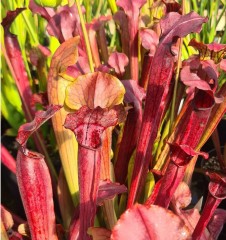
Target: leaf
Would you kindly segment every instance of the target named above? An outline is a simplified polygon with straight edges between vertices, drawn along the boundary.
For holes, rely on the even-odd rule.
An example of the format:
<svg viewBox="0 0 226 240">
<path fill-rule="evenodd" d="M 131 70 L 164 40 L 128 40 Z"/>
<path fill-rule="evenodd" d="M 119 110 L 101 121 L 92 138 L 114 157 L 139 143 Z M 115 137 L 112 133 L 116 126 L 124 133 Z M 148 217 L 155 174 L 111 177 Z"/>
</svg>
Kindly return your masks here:
<svg viewBox="0 0 226 240">
<path fill-rule="evenodd" d="M 3 19 L 2 24 L 4 28 L 4 38 L 7 55 L 9 59 L 8 64 L 17 86 L 22 102 L 23 108 L 25 115 L 27 121 L 31 121 L 35 114 L 35 109 L 32 107 L 30 105 L 32 97 L 32 93 L 29 81 L 24 63 L 21 52 L 19 44 L 16 36 L 9 31 L 11 24 L 16 17 L 20 12 L 24 10 L 24 8 L 18 8 L 14 11 L 8 11 L 7 16 Z M 34 140 L 37 147 L 39 151 L 45 155 L 48 166 L 51 171 L 51 175 L 54 181 L 56 180 L 56 173 L 53 165 L 49 157 L 42 138 L 41 134 L 38 132 L 34 134 Z"/>
<path fill-rule="evenodd" d="M 226 222 L 226 210 L 222 209 L 216 209 L 208 225 L 208 229 L 210 232 L 211 237 L 214 239 L 218 239 L 219 236 L 222 230 L 224 225 Z"/>
<path fill-rule="evenodd" d="M 202 211 L 202 214 L 195 228 L 192 236 L 194 240 L 199 239 L 209 222 L 219 204 L 220 204 L 222 200 L 226 198 L 226 177 L 219 174 L 212 172 L 214 173 L 207 173 L 207 174 L 210 178 L 210 182 L 208 187 L 209 193 L 207 197 L 206 202 Z"/>
<path fill-rule="evenodd" d="M 101 166 L 100 181 L 107 179 L 112 180 L 114 181 L 113 170 L 113 165 L 111 161 L 112 155 L 112 149 L 111 151 L 112 143 L 112 132 L 114 127 L 110 127 L 103 132 L 102 141 L 102 145 L 100 150 L 101 152 Z M 108 229 L 112 229 L 116 222 L 116 212 L 115 210 L 117 207 L 115 199 L 111 198 L 113 199 L 104 200 L 103 203 L 102 210 L 105 217 L 105 222 Z M 98 198 L 97 201 L 98 203 Z"/>
<path fill-rule="evenodd" d="M 25 146 L 28 139 L 41 125 L 52 117 L 55 113 L 61 109 L 61 106 L 57 105 L 53 106 L 49 106 L 46 111 L 41 111 L 41 110 L 36 112 L 34 120 L 32 122 L 23 124 L 19 129 L 18 132 L 17 141 L 21 146 Z"/>
<path fill-rule="evenodd" d="M 43 7 L 39 5 L 36 4 L 34 0 L 30 0 L 29 3 L 29 8 L 32 12 L 40 15 L 48 21 L 55 13 L 54 9 L 53 8 L 49 8 Z"/>
<path fill-rule="evenodd" d="M 172 205 L 173 203 L 175 207 L 176 206 L 177 209 L 182 209 L 186 207 L 190 204 L 192 199 L 191 194 L 189 187 L 186 183 L 182 181 L 177 188 L 175 192 L 171 201 Z"/>
<path fill-rule="evenodd" d="M 94 17 L 91 22 L 86 24 L 87 29 L 88 31 L 89 41 L 91 45 L 91 48 L 93 60 L 96 68 L 98 68 L 101 66 L 100 53 L 102 57 L 102 58 L 106 64 L 108 57 L 108 52 L 106 36 L 104 25 L 107 21 L 111 20 L 112 17 L 110 16 L 100 16 L 100 17 L 96 19 Z"/>
<path fill-rule="evenodd" d="M 179 3 L 175 1 L 171 2 L 167 2 L 163 1 L 164 5 L 165 3 L 166 9 L 166 13 L 173 12 L 177 12 L 181 14 L 182 10 L 181 4 L 179 4 Z"/>
<path fill-rule="evenodd" d="M 136 19 L 139 15 L 139 9 L 147 2 L 144 0 L 137 0 L 133 1 L 129 0 L 117 0 L 116 3 L 117 5 L 121 7 L 130 18 L 134 17 Z"/>
<path fill-rule="evenodd" d="M 220 63 L 220 69 L 221 69 L 226 72 L 226 59 L 222 59 Z"/>
<path fill-rule="evenodd" d="M 187 145 L 170 144 L 171 152 L 171 158 L 174 163 L 179 166 L 183 166 L 184 164 L 186 165 L 189 160 L 193 157 L 197 155 L 201 155 L 201 156 L 206 159 L 210 156 L 206 153 L 202 152 L 198 152 L 194 150 L 191 146 Z M 180 157 L 177 157 L 181 154 L 184 154 L 186 157 L 180 159 Z"/>
<path fill-rule="evenodd" d="M 216 90 L 218 79 L 218 72 L 216 66 L 212 60 L 208 60 L 202 61 L 196 58 L 195 58 L 190 61 L 188 59 L 188 63 L 184 63 L 187 65 L 182 68 L 180 76 L 181 77 L 181 81 L 186 85 L 190 87 L 195 88 L 202 90 L 208 91 Z"/>
<path fill-rule="evenodd" d="M 113 69 L 114 67 L 115 72 L 120 76 L 124 76 L 123 75 L 125 72 L 125 68 L 128 64 L 129 62 L 128 58 L 124 53 L 114 52 L 109 56 L 108 63 Z"/>
<path fill-rule="evenodd" d="M 134 107 L 129 110 L 126 121 L 124 126 L 122 139 L 120 145 L 114 170 L 115 170 L 115 175 L 116 179 L 119 183 L 124 184 L 127 176 L 129 160 L 130 160 L 132 154 L 136 147 L 138 138 L 139 136 L 140 128 L 142 120 L 142 100 L 146 97 L 145 92 L 143 88 L 139 87 L 136 81 L 132 80 L 123 80 L 122 82 L 126 90 L 124 101 L 130 104 Z"/>
<path fill-rule="evenodd" d="M 157 46 L 159 42 L 159 38 L 155 31 L 154 31 L 151 29 L 143 29 L 140 31 L 140 35 L 142 46 L 146 49 L 150 51 L 149 54 L 150 56 L 154 56 L 154 55 L 156 51 Z"/>
<path fill-rule="evenodd" d="M 12 155 L 9 152 L 1 143 L 1 161 L 12 173 L 16 174 L 16 162 Z"/>
<path fill-rule="evenodd" d="M 130 53 L 130 39 L 128 38 L 129 34 L 128 21 L 126 14 L 121 10 L 120 10 L 116 12 L 113 17 L 115 22 L 120 26 L 121 43 L 122 47 L 122 51 L 125 55 L 129 57 Z"/>
<path fill-rule="evenodd" d="M 59 174 L 57 190 L 59 205 L 63 222 L 64 227 L 67 231 L 69 228 L 69 227 L 72 217 L 74 211 L 74 207 L 70 194 L 68 187 L 63 171 L 62 167 Z"/>
<path fill-rule="evenodd" d="M 131 189 L 128 201 L 128 207 L 131 207 L 136 199 L 137 195 L 140 195 L 142 189 L 144 184 L 144 176 L 148 171 L 148 166 L 152 164 L 152 150 L 162 119 L 171 99 L 172 83 L 172 76 L 174 69 L 174 57 L 171 51 L 171 47 L 178 37 L 183 37 L 191 32 L 199 32 L 203 23 L 208 20 L 193 12 L 182 16 L 180 14 L 172 12 L 172 13 L 167 14 L 165 18 L 161 20 L 162 35 L 158 47 L 151 63 L 151 67 L 149 73 L 149 82 L 148 84 L 146 101 L 143 115 L 143 119 L 137 149 L 137 153 L 135 158 L 135 162 L 131 185 Z"/>
<path fill-rule="evenodd" d="M 70 129 L 74 132 L 77 138 L 78 143 L 84 147 L 92 149 L 98 149 L 101 145 L 103 131 L 108 127 L 117 125 L 125 117 L 125 113 L 124 109 L 122 105 L 117 105 L 109 110 L 98 107 L 94 109 L 90 109 L 86 106 L 84 106 L 74 113 L 68 114 L 64 126 L 65 128 Z"/>
<path fill-rule="evenodd" d="M 121 185 L 118 183 L 114 183 L 109 180 L 101 180 L 99 186 L 98 192 L 97 205 L 102 205 L 104 200 L 110 199 L 114 198 L 117 194 L 121 194 L 122 193 L 127 192 L 127 188 L 123 185 Z"/>
<path fill-rule="evenodd" d="M 197 147 L 196 146 L 196 150 L 200 150 L 201 148 L 209 138 L 214 130 L 217 126 L 219 122 L 222 118 L 226 111 L 226 84 L 224 84 L 218 93 L 219 96 L 223 96 L 224 98 L 223 102 L 219 104 L 215 104 L 215 106 L 214 106 L 207 124 L 205 132 L 204 132 L 200 141 Z"/>
<path fill-rule="evenodd" d="M 34 114 L 34 109 L 30 107 L 29 102 L 30 104 L 32 93 L 30 86 L 29 81 L 22 57 L 22 55 L 16 35 L 12 34 L 10 31 L 10 27 L 15 18 L 25 9 L 23 8 L 18 8 L 14 11 L 8 11 L 6 16 L 1 23 L 4 29 L 4 39 L 6 52 L 8 57 L 10 61 L 10 70 L 12 70 L 12 73 L 22 100 L 23 106 L 27 120 L 30 120 Z"/>
<path fill-rule="evenodd" d="M 146 0 L 132 0 L 134 1 L 128 0 L 117 0 L 116 4 L 121 7 L 122 7 L 126 14 L 128 19 L 128 23 L 129 41 L 129 52 L 130 74 L 130 78 L 136 81 L 138 81 L 138 71 L 139 73 L 138 64 L 138 34 L 139 20 L 139 16 L 140 8 L 145 4 Z M 123 37 L 125 38 L 126 37 L 127 39 L 128 35 L 127 35 Z"/>
<path fill-rule="evenodd" d="M 151 205 L 149 209 L 142 205 L 137 204 L 126 211 L 120 218 L 116 225 L 112 231 L 111 240 L 125 240 L 129 239 L 132 240 L 143 239 L 147 240 L 151 239 L 160 240 L 166 240 L 164 239 L 174 240 L 190 239 L 190 233 L 188 229 L 184 223 L 179 217 L 175 215 L 170 211 L 160 207 L 153 205 Z M 125 231 L 126 228 L 130 231 Z"/>
<path fill-rule="evenodd" d="M 107 73 L 99 72 L 90 73 L 85 75 L 80 76 L 72 83 L 67 87 L 66 91 L 66 95 L 65 102 L 68 107 L 76 110 L 85 105 L 91 109 L 98 107 L 105 108 L 110 108 L 115 105 L 122 103 L 125 90 L 122 84 L 118 79 L 111 75 Z"/>
<path fill-rule="evenodd" d="M 1 222 L 2 222 L 4 226 L 6 231 L 10 230 L 13 227 L 14 223 L 11 213 L 8 211 L 1 205 Z"/>
<path fill-rule="evenodd" d="M 161 41 L 168 42 L 168 43 L 172 41 L 174 36 L 179 37 L 183 37 L 189 33 L 194 32 L 200 32 L 202 27 L 203 22 L 204 24 L 208 19 L 201 16 L 194 12 L 191 12 L 185 15 L 181 15 L 177 13 L 174 12 L 168 13 L 165 18 L 160 21 L 162 32 Z"/>
<path fill-rule="evenodd" d="M 94 221 L 96 213 L 97 205 L 96 205 L 98 194 L 98 190 L 100 178 L 101 156 L 100 149 L 92 149 L 79 145 L 78 152 L 78 166 L 79 188 L 79 203 L 80 201 L 79 210 L 79 219 L 80 223 L 79 230 L 79 239 L 89 240 L 90 238 L 87 233 L 88 228 L 94 226 Z"/>
<path fill-rule="evenodd" d="M 64 107 L 52 118 L 54 132 L 56 137 L 57 143 L 59 150 L 61 161 L 72 198 L 75 205 L 78 203 L 78 196 L 76 195 L 78 191 L 77 168 L 77 142 L 73 133 L 63 127 L 66 116 L 69 112 L 68 108 Z M 55 105 L 64 105 L 65 95 L 65 90 L 70 81 L 66 80 L 59 76 L 59 73 L 64 73 L 68 66 L 75 64 L 78 58 L 78 47 L 79 37 L 74 37 L 61 44 L 54 54 L 52 59 L 48 76 L 48 87 L 47 91 L 48 95 L 49 103 Z"/>
<path fill-rule="evenodd" d="M 16 175 L 21 197 L 27 218 L 32 239 L 53 239 L 57 240 L 55 218 L 51 180 L 48 168 L 46 164 L 42 155 L 35 152 L 30 151 L 25 148 L 20 148 L 17 155 L 17 171 Z"/>
<path fill-rule="evenodd" d="M 226 199 L 226 177 L 224 176 L 222 176 L 216 173 L 207 173 L 207 174 L 210 178 L 211 182 L 210 180 L 209 186 L 208 188 L 210 193 L 214 198 L 221 199 L 221 200 Z"/>
</svg>

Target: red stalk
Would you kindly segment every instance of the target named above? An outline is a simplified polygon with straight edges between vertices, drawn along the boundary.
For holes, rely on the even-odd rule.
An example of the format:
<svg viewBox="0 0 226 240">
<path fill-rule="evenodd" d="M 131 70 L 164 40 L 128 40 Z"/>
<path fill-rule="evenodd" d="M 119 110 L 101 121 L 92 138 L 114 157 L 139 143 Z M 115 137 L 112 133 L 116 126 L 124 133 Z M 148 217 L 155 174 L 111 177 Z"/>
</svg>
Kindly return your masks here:
<svg viewBox="0 0 226 240">
<path fill-rule="evenodd" d="M 197 224 L 193 233 L 192 238 L 194 240 L 199 240 L 201 237 L 206 227 L 214 213 L 216 209 L 221 202 L 222 200 L 226 198 L 226 178 L 219 175 L 215 173 L 211 173 L 209 174 L 211 181 L 209 185 L 209 193 L 201 216 Z"/>
<path fill-rule="evenodd" d="M 144 5 L 146 1 L 144 0 L 136 0 L 132 1 L 124 0 L 117 0 L 117 5 L 123 8 L 128 18 L 128 22 L 129 40 L 129 50 L 130 54 L 129 55 L 130 63 L 130 67 L 131 79 L 138 81 L 138 70 L 139 72 L 138 63 L 138 36 L 139 16 L 139 12 L 140 8 Z"/>
<path fill-rule="evenodd" d="M 140 127 L 142 118 L 142 108 L 138 109 L 134 108 L 130 110 L 129 109 L 126 122 L 124 127 L 122 140 L 120 144 L 119 150 L 116 163 L 115 166 L 115 175 L 116 181 L 122 184 L 124 184 L 127 176 L 128 170 L 128 164 L 134 150 L 136 146 Z"/>
<path fill-rule="evenodd" d="M 94 67 L 98 68 L 101 64 L 100 57 L 101 55 L 102 59 L 104 62 L 106 64 L 108 60 L 108 52 L 106 36 L 105 32 L 104 25 L 105 22 L 110 20 L 112 18 L 109 16 L 102 16 L 97 19 L 93 19 L 92 22 L 86 25 L 88 28 L 88 32 L 90 40 L 90 42 L 92 46 L 92 52 L 96 66 Z M 99 64 L 96 64 L 96 60 L 99 61 Z"/>
<path fill-rule="evenodd" d="M 142 72 L 140 82 L 140 86 L 142 87 L 146 90 L 147 88 L 149 76 L 149 72 L 151 65 L 151 61 L 152 63 L 153 56 L 148 55 L 150 54 L 145 54 L 144 56 L 142 68 Z"/>
<path fill-rule="evenodd" d="M 97 195 L 100 177 L 100 169 L 101 159 L 100 150 L 92 150 L 79 145 L 78 152 L 78 160 L 79 180 L 80 178 L 79 184 L 80 196 L 80 220 L 79 239 L 84 240 L 92 239 L 87 233 L 88 228 L 94 226 L 94 220 L 96 212 L 97 204 L 96 206 Z"/>
<path fill-rule="evenodd" d="M 116 12 L 114 16 L 113 15 L 114 20 L 119 26 L 120 35 L 122 48 L 122 52 L 129 58 L 130 54 L 129 45 L 129 37 L 128 39 L 129 33 L 128 26 L 128 22 L 125 12 L 121 10 L 117 11 L 119 12 Z M 127 79 L 130 78 L 130 67 L 129 65 L 126 69 L 126 75 Z"/>
<path fill-rule="evenodd" d="M 131 80 L 125 80 L 122 82 L 126 88 L 126 92 L 124 102 L 133 104 L 133 108 L 128 111 L 128 113 L 123 132 L 123 136 L 120 145 L 116 163 L 115 166 L 115 173 L 116 181 L 124 185 L 127 175 L 128 163 L 137 144 L 137 140 L 139 136 L 139 133 L 142 120 L 142 101 L 145 97 L 145 93 L 143 89 L 139 87 L 135 81 Z"/>
<path fill-rule="evenodd" d="M 174 56 L 172 55 L 171 48 L 172 43 L 176 40 L 175 37 L 182 37 L 191 32 L 200 32 L 202 23 L 206 22 L 207 20 L 192 12 L 192 13 L 182 16 L 176 13 L 169 13 L 164 20 L 161 21 L 161 25 L 163 33 L 157 49 L 152 61 L 149 76 L 149 80 L 147 92 L 147 96 L 144 111 L 142 124 L 137 149 L 131 184 L 131 190 L 129 196 L 127 208 L 131 207 L 139 195 L 144 184 L 145 177 L 147 173 L 149 164 L 151 165 L 152 154 L 152 150 L 163 115 L 169 104 L 171 89 L 172 91 L 172 83 L 171 85 L 174 63 Z"/>
<path fill-rule="evenodd" d="M 98 45 L 101 50 L 101 56 L 102 60 L 104 63 L 105 65 L 107 62 L 109 57 L 108 55 L 108 51 L 107 40 L 105 31 L 104 26 L 102 23 L 98 31 L 97 32 L 97 39 Z"/>
</svg>

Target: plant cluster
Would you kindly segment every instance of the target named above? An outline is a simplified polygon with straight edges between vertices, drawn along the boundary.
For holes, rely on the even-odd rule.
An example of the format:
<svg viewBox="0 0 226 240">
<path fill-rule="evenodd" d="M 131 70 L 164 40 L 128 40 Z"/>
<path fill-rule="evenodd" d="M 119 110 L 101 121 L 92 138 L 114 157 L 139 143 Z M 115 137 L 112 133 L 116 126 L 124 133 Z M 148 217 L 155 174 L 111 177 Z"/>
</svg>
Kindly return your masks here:
<svg viewBox="0 0 226 240">
<path fill-rule="evenodd" d="M 119 240 L 164 239 L 217 239 L 226 221 L 226 211 L 217 207 L 226 197 L 226 161 L 219 149 L 217 127 L 226 112 L 226 55 L 225 32 L 215 32 L 225 12 L 224 1 L 214 1 L 185 1 L 135 0 L 82 1 L 74 0 L 29 0 L 22 5 L 15 1 L 3 1 L 2 40 L 2 115 L 11 127 L 7 134 L 16 135 L 17 147 L 16 161 L 2 144 L 2 162 L 16 177 L 26 217 L 26 222 L 9 209 L 1 205 L 2 235 L 3 239 L 28 239 L 47 240 L 68 239 L 72 240 L 105 239 Z M 209 179 L 208 194 L 203 205 L 199 203 L 191 205 L 192 195 L 190 188 L 198 156 L 208 160 L 208 154 L 200 150 L 212 134 L 215 143 L 220 170 L 211 169 L 202 173 Z M 209 18 L 205 17 L 207 11 Z"/>
</svg>

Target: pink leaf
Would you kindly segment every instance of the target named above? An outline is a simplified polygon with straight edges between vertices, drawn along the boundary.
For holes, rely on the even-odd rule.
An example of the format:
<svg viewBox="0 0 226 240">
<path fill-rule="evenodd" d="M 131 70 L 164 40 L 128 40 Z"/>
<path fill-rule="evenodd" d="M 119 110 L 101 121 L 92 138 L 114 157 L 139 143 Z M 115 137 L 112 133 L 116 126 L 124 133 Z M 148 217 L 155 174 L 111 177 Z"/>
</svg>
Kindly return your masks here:
<svg viewBox="0 0 226 240">
<path fill-rule="evenodd" d="M 142 102 L 145 99 L 146 95 L 145 90 L 141 87 L 133 80 L 123 80 L 122 83 L 124 86 L 126 90 L 125 97 L 124 96 L 124 101 L 127 103 L 133 103 L 135 105 Z"/>
<path fill-rule="evenodd" d="M 34 0 L 30 0 L 29 2 L 29 6 L 30 10 L 34 13 L 39 14 L 48 21 L 55 13 L 54 9 L 52 8 L 43 7 L 36 4 Z"/>
<path fill-rule="evenodd" d="M 16 174 L 16 162 L 12 155 L 9 152 L 1 143 L 1 162 L 11 171 L 15 174 Z"/>
<path fill-rule="evenodd" d="M 46 111 L 40 111 L 36 112 L 34 120 L 32 122 L 23 124 L 19 129 L 18 132 L 17 141 L 20 145 L 25 146 L 27 141 L 31 134 L 35 132 L 42 124 L 52 117 L 55 113 L 61 109 L 61 106 L 57 105 L 53 106 L 49 106 Z"/>
<path fill-rule="evenodd" d="M 47 92 L 39 92 L 41 93 L 36 93 L 32 95 L 31 105 L 34 106 L 37 104 L 41 104 L 44 107 L 48 107 L 48 99 Z"/>
<path fill-rule="evenodd" d="M 128 0 L 117 0 L 116 4 L 121 7 L 122 7 L 125 12 L 128 16 L 132 18 L 132 17 L 137 18 L 139 15 L 139 10 L 146 2 L 146 0 L 132 0 L 134 1 Z"/>
<path fill-rule="evenodd" d="M 224 60 L 221 60 L 220 65 L 220 69 L 221 69 L 226 72 L 226 59 L 222 59 Z"/>
<path fill-rule="evenodd" d="M 175 192 L 171 201 L 176 207 L 178 209 L 182 209 L 188 206 L 190 203 L 192 199 L 191 194 L 189 187 L 185 182 L 181 182 L 177 188 Z"/>
<path fill-rule="evenodd" d="M 216 90 L 218 78 L 218 72 L 216 66 L 212 60 L 209 60 L 201 61 L 197 58 L 193 58 L 192 60 L 187 60 L 189 61 L 185 62 L 186 66 L 183 67 L 181 71 L 181 80 L 185 85 L 202 90 L 208 91 Z"/>
<path fill-rule="evenodd" d="M 167 14 L 165 18 L 161 19 L 160 24 L 161 24 L 162 34 L 161 39 L 164 35 L 164 42 L 171 41 L 172 41 L 173 36 L 181 37 L 185 36 L 189 32 L 200 32 L 202 27 L 203 22 L 207 22 L 207 18 L 204 18 L 194 12 L 191 12 L 187 14 L 182 16 L 178 13 L 174 12 L 170 12 L 172 13 Z"/>
<path fill-rule="evenodd" d="M 213 216 L 212 217 L 208 225 L 208 229 L 210 232 L 212 238 L 217 240 L 222 230 L 224 225 L 226 222 L 226 210 L 222 209 L 216 209 Z"/>
<path fill-rule="evenodd" d="M 78 56 L 78 62 L 77 60 L 76 64 L 69 66 L 67 68 L 65 72 L 65 74 L 69 75 L 69 76 L 74 78 L 74 79 L 78 77 L 79 75 L 83 75 L 89 73 L 90 73 L 90 68 L 88 63 L 88 59 L 85 57 Z"/>
<path fill-rule="evenodd" d="M 142 45 L 145 49 L 150 50 L 149 54 L 150 56 L 154 56 L 157 46 L 159 42 L 159 38 L 155 31 L 154 31 L 151 29 L 142 29 L 140 32 L 140 36 Z"/>
<path fill-rule="evenodd" d="M 170 211 L 160 207 L 153 205 L 151 205 L 149 209 L 142 205 L 138 204 L 129 209 L 122 215 L 114 228 L 113 227 L 111 238 L 113 240 L 136 240 L 140 239 L 151 240 L 153 239 L 158 240 L 162 240 L 169 239 L 167 240 L 184 239 L 190 239 L 190 233 L 188 229 L 184 223 L 179 217 L 175 215 Z M 125 231 L 126 228 L 129 231 Z"/>
<path fill-rule="evenodd" d="M 127 188 L 123 185 L 118 184 L 120 183 L 114 183 L 109 180 L 101 180 L 99 186 L 98 192 L 97 205 L 102 205 L 102 202 L 105 200 L 114 198 L 117 194 L 119 194 L 123 193 L 127 191 Z"/>
<path fill-rule="evenodd" d="M 128 58 L 124 53 L 114 52 L 110 55 L 108 62 L 108 63 L 111 67 L 115 69 L 115 71 L 119 76 L 123 76 L 124 72 L 125 72 L 125 68 L 128 64 L 129 62 Z"/>
</svg>

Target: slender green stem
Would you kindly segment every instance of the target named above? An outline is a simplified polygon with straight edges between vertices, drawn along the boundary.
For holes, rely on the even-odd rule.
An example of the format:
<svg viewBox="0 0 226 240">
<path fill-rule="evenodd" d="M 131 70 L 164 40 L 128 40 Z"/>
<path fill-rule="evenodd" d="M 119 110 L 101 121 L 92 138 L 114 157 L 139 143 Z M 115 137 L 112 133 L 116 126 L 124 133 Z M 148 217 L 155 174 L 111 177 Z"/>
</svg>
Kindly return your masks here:
<svg viewBox="0 0 226 240">
<path fill-rule="evenodd" d="M 94 72 L 94 66 L 92 56 L 90 44 L 88 37 L 88 36 L 84 20 L 81 8 L 79 1 L 80 0 L 76 0 L 76 4 L 78 11 L 80 20 L 85 42 L 87 52 L 89 64 L 91 72 Z"/>
<path fill-rule="evenodd" d="M 183 38 L 180 38 L 179 41 L 179 45 L 178 58 L 176 72 L 175 77 L 175 81 L 173 95 L 171 108 L 170 121 L 170 132 L 172 132 L 173 125 L 175 117 L 175 107 L 177 95 L 178 86 L 179 78 L 180 69 L 182 60 L 181 61 L 182 50 L 183 42 Z M 184 13 L 184 0 L 182 0 L 181 7 L 182 5 L 182 16 Z"/>
<path fill-rule="evenodd" d="M 29 32 L 31 37 L 32 37 L 33 40 L 35 45 L 39 45 L 39 42 L 36 34 L 30 23 L 30 22 L 27 18 L 26 14 L 23 12 L 21 13 L 26 25 L 27 25 L 27 28 Z"/>
<path fill-rule="evenodd" d="M 95 18 L 98 18 L 100 14 L 101 9 L 103 4 L 103 0 L 99 0 L 97 9 L 95 14 Z"/>
<path fill-rule="evenodd" d="M 198 12 L 196 11 L 198 11 L 198 7 L 197 0 L 192 0 L 192 3 L 194 11 Z M 183 0 L 182 1 L 183 3 Z M 183 5 L 183 4 L 182 3 L 182 5 Z"/>
<path fill-rule="evenodd" d="M 171 108 L 170 121 L 171 122 L 170 131 L 172 131 L 172 127 L 174 122 L 175 116 L 175 107 L 177 95 L 177 91 L 178 87 L 179 76 L 181 64 L 181 56 L 183 40 L 181 37 L 179 40 L 179 44 L 178 59 L 176 71 L 175 77 L 175 81 L 173 95 Z"/>
<path fill-rule="evenodd" d="M 118 10 L 117 7 L 115 0 L 108 0 L 108 3 L 110 7 L 113 14 L 115 14 L 117 11 Z"/>
<path fill-rule="evenodd" d="M 91 22 L 92 18 L 92 5 L 90 4 L 90 0 L 84 0 L 83 3 L 85 7 L 86 11 L 86 20 L 87 22 Z"/>
</svg>

